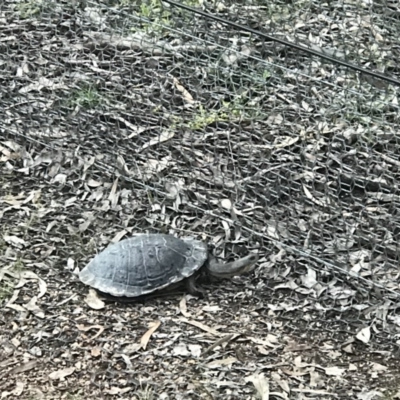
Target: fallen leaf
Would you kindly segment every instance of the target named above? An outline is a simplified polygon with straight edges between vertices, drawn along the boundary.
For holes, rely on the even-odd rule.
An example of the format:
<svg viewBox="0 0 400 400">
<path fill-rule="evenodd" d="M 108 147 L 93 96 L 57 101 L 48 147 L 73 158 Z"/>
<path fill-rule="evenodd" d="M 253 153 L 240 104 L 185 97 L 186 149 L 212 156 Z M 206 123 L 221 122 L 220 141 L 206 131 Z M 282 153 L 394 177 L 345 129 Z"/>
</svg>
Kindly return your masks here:
<svg viewBox="0 0 400 400">
<path fill-rule="evenodd" d="M 160 321 L 156 321 L 149 324 L 150 328 L 142 337 L 140 341 L 141 347 L 145 350 L 147 346 L 149 340 L 153 333 L 157 330 L 161 323 Z"/>
<path fill-rule="evenodd" d="M 323 381 L 322 380 L 321 375 L 316 371 L 313 368 L 309 370 L 309 374 L 310 380 L 309 386 L 312 388 L 313 387 L 317 387 L 319 382 Z"/>
<path fill-rule="evenodd" d="M 238 359 L 234 357 L 230 357 L 228 358 L 219 360 L 215 360 L 205 365 L 209 368 L 216 368 L 220 366 L 224 366 L 231 365 L 236 362 L 238 361 Z"/>
<path fill-rule="evenodd" d="M 378 400 L 379 398 L 383 398 L 383 396 L 384 396 L 382 392 L 379 392 L 375 390 L 373 390 L 371 391 L 359 393 L 357 395 L 357 399 L 360 400 Z M 393 399 L 395 398 L 397 397 L 393 397 Z"/>
<path fill-rule="evenodd" d="M 118 176 L 113 183 L 108 199 L 110 201 L 112 209 L 113 208 L 114 208 L 118 202 L 119 196 L 119 192 L 117 192 L 118 188 Z"/>
<path fill-rule="evenodd" d="M 53 90 L 63 89 L 67 89 L 69 88 L 65 85 L 61 83 L 54 83 L 56 82 L 45 77 L 40 77 L 38 81 L 34 83 L 28 85 L 24 87 L 19 90 L 19 93 L 24 94 L 33 91 L 41 91 L 41 89 L 46 88 Z"/>
<path fill-rule="evenodd" d="M 101 355 L 101 348 L 97 347 L 93 347 L 91 350 L 91 353 L 92 357 L 97 357 Z"/>
<path fill-rule="evenodd" d="M 9 393 L 15 396 L 18 397 L 23 393 L 24 387 L 24 383 L 17 380 L 15 389 L 11 392 Z"/>
<path fill-rule="evenodd" d="M 16 286 L 14 287 L 16 288 L 20 288 L 26 284 L 28 278 L 29 279 L 37 280 L 39 288 L 39 293 L 37 297 L 38 299 L 44 296 L 44 295 L 47 291 L 47 285 L 45 281 L 41 279 L 38 275 L 31 271 L 25 270 L 20 273 L 20 280 Z"/>
<path fill-rule="evenodd" d="M 176 165 L 171 156 L 167 156 L 159 159 L 154 159 L 148 158 L 141 168 L 141 173 L 143 181 L 148 181 L 154 176 L 161 172 L 169 166 Z M 170 182 L 166 182 L 166 189 L 168 193 L 168 198 L 173 198 L 177 195 L 176 191 L 179 191 L 179 186 L 175 185 L 176 184 Z"/>
<path fill-rule="evenodd" d="M 367 327 L 362 329 L 357 333 L 356 338 L 366 344 L 369 342 L 371 336 L 370 327 Z"/>
<path fill-rule="evenodd" d="M 220 203 L 223 208 L 227 210 L 231 210 L 232 208 L 232 202 L 228 199 L 222 199 Z"/>
<path fill-rule="evenodd" d="M 279 343 L 279 339 L 275 335 L 269 334 L 263 339 L 259 338 L 249 337 L 247 338 L 252 342 L 262 346 L 266 346 L 275 349 Z M 284 351 L 298 351 L 299 349 L 298 347 L 291 347 L 289 346 L 295 342 L 290 342 L 288 346 L 286 347 L 285 347 Z M 305 348 L 308 349 L 312 347 L 310 347 Z M 303 348 L 302 348 L 299 350 L 303 350 Z"/>
<path fill-rule="evenodd" d="M 37 303 L 37 298 L 35 295 L 28 303 L 24 305 L 24 308 L 29 311 L 37 317 L 43 319 L 45 316 L 44 312 L 41 310 L 39 306 L 37 306 L 36 301 Z"/>
<path fill-rule="evenodd" d="M 327 207 L 330 205 L 328 199 L 323 198 L 322 197 L 317 199 L 317 198 L 312 195 L 312 194 L 305 185 L 303 185 L 303 189 L 306 196 L 306 197 L 312 201 L 316 204 L 322 207 Z M 325 199 L 325 203 L 323 200 Z"/>
<path fill-rule="evenodd" d="M 277 373 L 272 371 L 271 376 L 276 383 L 287 393 L 290 393 L 290 388 L 288 383 L 287 380 L 282 379 L 282 377 Z"/>
<path fill-rule="evenodd" d="M 208 312 L 217 312 L 221 310 L 221 307 L 220 307 L 216 305 L 214 306 L 205 306 L 203 307 L 203 311 Z"/>
<path fill-rule="evenodd" d="M 36 357 L 40 357 L 44 354 L 43 353 L 41 348 L 37 346 L 34 346 L 29 349 L 29 353 L 35 356 Z"/>
<path fill-rule="evenodd" d="M 132 343 L 123 348 L 123 353 L 128 354 L 132 354 L 138 352 L 140 350 L 141 346 L 139 343 Z"/>
<path fill-rule="evenodd" d="M 97 292 L 93 289 L 89 289 L 89 292 L 87 296 L 86 296 L 84 300 L 87 305 L 93 309 L 98 310 L 102 309 L 105 307 L 105 303 L 98 297 Z"/>
<path fill-rule="evenodd" d="M 202 347 L 200 345 L 196 345 L 192 344 L 194 345 L 188 345 L 188 348 L 191 353 L 193 357 L 197 358 L 200 357 L 201 353 L 201 351 Z"/>
<path fill-rule="evenodd" d="M 371 369 L 374 371 L 379 371 L 377 372 L 384 371 L 385 371 L 389 368 L 385 366 L 378 363 L 372 363 Z"/>
<path fill-rule="evenodd" d="M 215 336 L 220 336 L 223 335 L 213 328 L 211 328 L 197 321 L 192 321 L 185 318 L 180 318 L 181 320 L 182 321 L 188 324 L 192 325 L 201 329 Z"/>
<path fill-rule="evenodd" d="M 328 368 L 323 368 L 326 374 L 326 375 L 333 376 L 341 376 L 346 370 L 342 368 L 334 367 L 326 367 Z"/>
<path fill-rule="evenodd" d="M 93 329 L 97 329 L 98 331 L 96 334 L 89 339 L 85 336 L 85 340 L 87 341 L 91 341 L 100 336 L 103 331 L 104 331 L 104 327 L 100 325 L 85 326 L 80 324 L 78 324 L 77 327 L 80 331 L 86 332 Z"/>
<path fill-rule="evenodd" d="M 3 238 L 8 244 L 11 244 L 17 247 L 25 247 L 27 244 L 28 243 L 24 240 L 16 236 L 12 236 L 4 235 Z"/>
<path fill-rule="evenodd" d="M 105 389 L 104 392 L 110 394 L 110 395 L 114 395 L 123 394 L 128 392 L 134 389 L 133 388 L 133 387 L 120 388 L 116 387 L 112 387 L 109 389 Z"/>
<path fill-rule="evenodd" d="M 192 96 L 180 83 L 174 76 L 173 78 L 174 84 L 178 91 L 181 92 L 184 98 L 189 104 L 193 104 L 194 102 L 194 100 Z"/>
<path fill-rule="evenodd" d="M 258 346 L 256 346 L 259 353 L 263 355 L 269 355 L 271 351 L 267 350 L 266 348 L 260 345 Z"/>
<path fill-rule="evenodd" d="M 180 311 L 185 317 L 189 317 L 190 315 L 191 314 L 187 312 L 187 309 L 186 296 L 183 296 L 180 302 L 179 303 L 179 307 Z"/>
<path fill-rule="evenodd" d="M 60 380 L 64 380 L 64 378 L 74 373 L 75 371 L 75 367 L 72 367 L 61 370 L 55 371 L 49 374 L 49 378 L 54 380 L 58 379 Z"/>
<path fill-rule="evenodd" d="M 263 374 L 256 374 L 246 378 L 245 379 L 246 382 L 252 382 L 258 393 L 261 399 L 262 400 L 269 400 L 269 383 L 267 379 L 265 378 Z"/>
<path fill-rule="evenodd" d="M 143 149 L 147 148 L 153 145 L 160 144 L 174 137 L 175 133 L 171 130 L 163 129 L 160 134 L 157 138 L 152 139 L 148 142 L 143 145 L 142 148 Z"/>
<path fill-rule="evenodd" d="M 88 158 L 83 160 L 84 161 L 84 165 L 83 170 L 85 172 L 95 163 L 96 159 L 96 157 L 92 156 Z"/>
<path fill-rule="evenodd" d="M 127 230 L 123 230 L 119 232 L 112 238 L 111 243 L 116 243 L 120 241 L 128 232 Z"/>
<path fill-rule="evenodd" d="M 183 185 L 182 186 L 178 180 L 176 183 L 166 182 L 165 184 L 166 196 L 170 199 L 177 199 L 179 194 L 181 190 Z"/>
<path fill-rule="evenodd" d="M 189 350 L 188 349 L 185 344 L 182 343 L 176 346 L 172 349 L 172 353 L 173 355 L 182 356 L 189 356 L 190 354 Z"/>
<path fill-rule="evenodd" d="M 310 268 L 307 268 L 307 274 L 302 276 L 301 279 L 303 285 L 308 288 L 312 288 L 318 283 L 317 278 L 316 271 Z"/>
<path fill-rule="evenodd" d="M 87 184 L 90 188 L 91 187 L 95 188 L 101 186 L 103 183 L 99 181 L 97 181 L 93 179 L 89 179 L 87 182 Z"/>
<path fill-rule="evenodd" d="M 280 143 L 278 143 L 274 144 L 274 147 L 278 149 L 290 146 L 296 143 L 299 139 L 298 135 L 297 137 L 287 137 L 282 140 L 281 136 L 280 139 L 279 137 Z M 277 140 L 278 142 L 278 139 Z"/>
<path fill-rule="evenodd" d="M 90 218 L 86 220 L 82 223 L 78 225 L 78 228 L 79 232 L 83 233 L 84 232 L 88 229 L 92 222 L 92 219 Z"/>
<path fill-rule="evenodd" d="M 124 354 L 120 354 L 120 356 L 124 361 L 128 369 L 133 369 L 133 365 L 129 357 L 127 356 L 129 355 Z"/>
<path fill-rule="evenodd" d="M 353 348 L 353 346 L 350 342 L 350 344 L 344 347 L 343 346 L 343 351 L 350 354 L 354 353 Z"/>
<path fill-rule="evenodd" d="M 117 159 L 116 166 L 119 171 L 124 175 L 132 175 L 133 173 L 128 167 L 124 158 L 121 154 L 118 154 Z"/>
<path fill-rule="evenodd" d="M 70 271 L 74 270 L 75 264 L 75 263 L 74 259 L 70 258 L 68 258 L 67 261 L 67 265 L 66 269 L 70 270 Z"/>
<path fill-rule="evenodd" d="M 37 360 L 33 360 L 18 366 L 12 369 L 9 373 L 10 375 L 28 371 L 34 368 L 35 368 L 36 364 L 38 364 L 38 362 Z"/>
<path fill-rule="evenodd" d="M 224 336 L 219 339 L 211 345 L 206 349 L 204 351 L 202 355 L 204 356 L 205 355 L 213 350 L 219 346 L 220 346 L 225 343 L 227 343 L 233 339 L 235 335 L 234 334 L 230 334 L 225 336 Z"/>
</svg>

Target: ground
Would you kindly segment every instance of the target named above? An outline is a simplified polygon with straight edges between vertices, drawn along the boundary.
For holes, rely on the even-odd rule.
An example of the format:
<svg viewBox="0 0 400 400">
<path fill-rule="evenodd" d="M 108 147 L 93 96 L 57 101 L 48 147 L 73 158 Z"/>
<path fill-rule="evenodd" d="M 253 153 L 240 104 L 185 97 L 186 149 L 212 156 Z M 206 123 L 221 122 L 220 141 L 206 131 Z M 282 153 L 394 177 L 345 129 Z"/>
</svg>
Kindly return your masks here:
<svg viewBox="0 0 400 400">
<path fill-rule="evenodd" d="M 8 1 L 0 7 L 0 100 L 0 377 L 1 398 L 10 399 L 303 399 L 400 399 L 398 292 L 399 238 L 399 147 L 396 86 L 368 75 L 363 82 L 354 72 L 249 34 L 159 2 L 109 1 L 27 1 Z M 139 232 L 164 232 L 203 239 L 218 258 L 228 261 L 255 251 L 261 257 L 254 272 L 221 282 L 203 276 L 198 281 L 208 294 L 203 300 L 190 295 L 182 288 L 126 303 L 107 301 L 79 281 L 78 272 L 105 246 Z M 188 6 L 208 10 L 221 17 L 290 38 L 296 37 L 318 49 L 366 68 L 382 70 L 383 65 L 396 78 L 395 45 L 398 35 L 390 13 L 396 13 L 396 4 L 385 10 L 365 2 L 273 2 L 268 5 L 185 1 Z"/>
</svg>

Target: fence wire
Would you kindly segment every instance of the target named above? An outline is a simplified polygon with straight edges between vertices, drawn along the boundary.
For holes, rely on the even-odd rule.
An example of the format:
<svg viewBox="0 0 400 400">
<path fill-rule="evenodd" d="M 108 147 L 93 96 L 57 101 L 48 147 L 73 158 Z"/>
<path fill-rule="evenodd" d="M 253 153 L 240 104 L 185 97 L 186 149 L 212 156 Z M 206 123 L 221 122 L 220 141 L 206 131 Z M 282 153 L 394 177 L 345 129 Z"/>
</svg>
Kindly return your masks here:
<svg viewBox="0 0 400 400">
<path fill-rule="evenodd" d="M 1 158 L 3 196 L 31 194 L 29 200 L 42 213 L 32 222 L 31 243 L 18 252 L 36 249 L 29 257 L 33 260 L 49 260 L 60 266 L 68 256 L 86 261 L 93 255 L 88 251 L 135 232 L 165 232 L 202 237 L 214 246 L 216 255 L 229 259 L 254 251 L 263 256 L 247 293 L 257 299 L 273 293 L 283 311 L 296 313 L 291 329 L 309 332 L 347 330 L 346 326 L 377 325 L 376 341 L 397 346 L 399 320 L 396 314 L 399 293 L 400 193 L 400 149 L 398 92 L 399 68 L 400 10 L 396 2 L 342 1 L 273 1 L 261 6 L 257 1 L 183 2 L 189 6 L 252 29 L 251 33 L 198 14 L 169 2 L 99 1 L 10 1 L 0 6 Z M 3 197 L 2 225 L 11 231 L 21 224 L 27 226 L 24 204 L 14 204 Z M 319 322 L 302 320 L 304 305 L 318 313 Z M 312 49 L 312 54 L 272 40 L 270 36 Z M 350 66 L 366 69 L 372 73 L 362 74 Z M 334 63 L 316 53 L 339 60 Z"/>
</svg>

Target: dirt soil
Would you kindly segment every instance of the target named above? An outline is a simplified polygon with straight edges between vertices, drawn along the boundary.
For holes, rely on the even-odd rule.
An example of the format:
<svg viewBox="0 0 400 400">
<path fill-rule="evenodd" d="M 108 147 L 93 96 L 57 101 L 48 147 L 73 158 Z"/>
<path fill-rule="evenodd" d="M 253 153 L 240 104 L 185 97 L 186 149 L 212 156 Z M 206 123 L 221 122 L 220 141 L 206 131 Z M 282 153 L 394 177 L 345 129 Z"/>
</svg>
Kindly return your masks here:
<svg viewBox="0 0 400 400">
<path fill-rule="evenodd" d="M 353 73 L 290 50 L 286 55 L 283 46 L 249 38 L 244 34 L 178 9 L 160 7 L 159 1 L 9 1 L 0 5 L 0 399 L 135 399 L 139 400 L 220 399 L 353 399 L 367 400 L 400 398 L 398 293 L 399 231 L 399 166 L 398 109 L 394 100 L 396 92 L 391 85 L 356 81 Z M 229 261 L 255 251 L 261 257 L 254 272 L 221 282 L 203 276 L 198 281 L 208 294 L 201 300 L 179 288 L 126 303 L 108 301 L 78 280 L 78 272 L 108 244 L 144 232 L 160 232 L 206 240 L 215 256 Z M 215 14 L 269 25 L 277 24 L 288 37 L 299 30 L 301 40 L 328 41 L 347 55 L 350 62 L 391 66 L 390 52 L 379 51 L 380 36 L 389 42 L 399 37 L 395 29 L 378 19 L 366 19 L 371 11 L 365 6 L 315 2 L 292 1 L 264 7 L 221 3 L 203 5 Z M 364 46 L 359 60 L 341 44 L 353 38 L 353 48 Z M 361 18 L 357 37 L 351 30 Z"/>
</svg>

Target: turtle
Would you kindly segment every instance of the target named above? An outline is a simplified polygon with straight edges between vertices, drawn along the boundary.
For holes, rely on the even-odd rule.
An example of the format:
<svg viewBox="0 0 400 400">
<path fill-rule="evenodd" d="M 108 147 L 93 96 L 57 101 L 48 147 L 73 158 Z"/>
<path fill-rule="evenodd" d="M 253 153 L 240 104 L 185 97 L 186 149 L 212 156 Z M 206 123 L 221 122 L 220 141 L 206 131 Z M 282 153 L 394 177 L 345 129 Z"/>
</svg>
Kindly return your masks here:
<svg viewBox="0 0 400 400">
<path fill-rule="evenodd" d="M 197 288 L 195 281 L 196 273 L 204 266 L 210 275 L 221 279 L 228 278 L 251 271 L 258 260 L 258 255 L 253 253 L 230 263 L 218 263 L 214 257 L 209 253 L 207 243 L 190 237 L 178 238 L 171 234 L 143 234 L 131 237 L 110 245 L 104 250 L 93 258 L 79 273 L 79 278 L 83 283 L 96 289 L 106 297 L 117 298 L 133 298 L 149 294 L 185 281 L 187 290 L 191 294 L 198 297 L 204 297 L 204 290 Z"/>
</svg>

